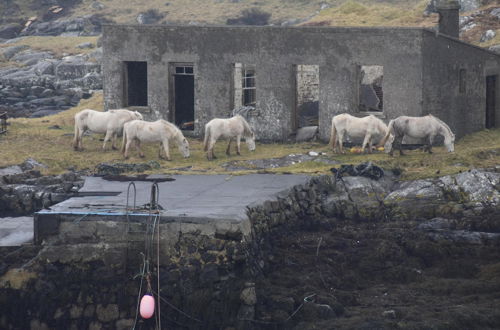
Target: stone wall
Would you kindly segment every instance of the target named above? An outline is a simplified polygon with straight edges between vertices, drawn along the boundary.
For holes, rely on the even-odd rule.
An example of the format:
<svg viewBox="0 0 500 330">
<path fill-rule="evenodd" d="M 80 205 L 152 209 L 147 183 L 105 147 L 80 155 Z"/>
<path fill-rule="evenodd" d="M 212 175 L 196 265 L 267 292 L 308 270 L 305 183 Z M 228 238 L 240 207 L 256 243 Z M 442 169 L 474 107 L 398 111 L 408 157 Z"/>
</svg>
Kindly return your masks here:
<svg viewBox="0 0 500 330">
<path fill-rule="evenodd" d="M 255 280 L 266 272 L 276 236 L 285 236 L 291 231 L 312 228 L 319 224 L 333 224 L 348 220 L 370 222 L 406 220 L 481 218 L 483 228 L 500 213 L 500 174 L 498 169 L 487 170 L 473 170 L 452 176 L 401 183 L 389 172 L 379 181 L 360 176 L 335 177 L 331 176 L 313 177 L 308 183 L 294 187 L 281 193 L 276 199 L 248 207 L 250 231 L 244 226 L 220 222 L 205 224 L 190 223 L 164 219 L 160 226 L 160 278 L 161 294 L 165 300 L 161 302 L 162 325 L 172 329 L 213 329 L 257 329 L 260 325 L 251 321 L 255 314 L 256 297 Z M 0 328 L 47 329 L 51 328 L 130 329 L 134 324 L 147 226 L 147 219 L 135 217 L 116 221 L 79 216 L 59 219 L 55 232 L 44 239 L 40 245 L 5 251 L 0 259 Z M 481 241 L 482 237 L 491 238 L 499 234 L 447 230 L 441 234 L 474 242 Z M 156 246 L 153 239 L 151 265 L 152 287 L 156 290 Z M 139 320 L 140 328 L 154 328 L 154 321 Z M 443 223 L 437 220 L 431 223 Z"/>
</svg>

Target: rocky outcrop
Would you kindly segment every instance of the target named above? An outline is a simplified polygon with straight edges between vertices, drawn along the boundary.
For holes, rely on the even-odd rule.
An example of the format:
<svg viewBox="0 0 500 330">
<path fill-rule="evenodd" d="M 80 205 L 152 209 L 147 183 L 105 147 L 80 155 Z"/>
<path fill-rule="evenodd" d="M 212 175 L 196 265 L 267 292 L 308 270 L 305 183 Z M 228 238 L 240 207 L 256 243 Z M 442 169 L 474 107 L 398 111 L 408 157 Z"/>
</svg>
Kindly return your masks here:
<svg viewBox="0 0 500 330">
<path fill-rule="evenodd" d="M 49 36 L 95 36 L 100 34 L 102 29 L 102 24 L 107 23 L 111 23 L 112 21 L 96 14 L 97 15 L 89 15 L 67 19 L 67 17 L 52 21 L 36 21 L 23 30 L 19 35 L 24 36 L 30 35 Z"/>
<path fill-rule="evenodd" d="M 45 166 L 31 159 L 29 159 L 21 165 L 0 169 L 0 216 L 15 216 L 26 215 L 60 202 L 74 195 L 83 184 L 83 180 L 79 175 L 72 173 L 68 173 L 56 176 L 42 176 L 38 168 Z"/>
<path fill-rule="evenodd" d="M 101 62 L 102 50 L 98 49 L 87 55 L 67 56 L 57 60 L 50 52 L 38 52 L 31 50 L 26 46 L 12 46 L 5 48 L 0 52 L 0 56 L 18 64 L 16 67 L 8 67 L 0 69 L 0 102 L 7 111 L 10 117 L 38 117 L 56 113 L 67 109 L 79 103 L 80 99 L 90 97 L 93 91 L 102 89 Z"/>
<path fill-rule="evenodd" d="M 486 216 L 500 212 L 500 174 L 497 170 L 478 170 L 474 169 L 460 174 L 438 178 L 399 182 L 390 172 L 378 180 L 360 176 L 325 176 L 314 178 L 306 185 L 298 186 L 280 195 L 276 201 L 269 201 L 257 206 L 249 208 L 248 214 L 256 234 L 270 232 L 283 225 L 291 226 L 307 224 L 308 221 L 321 221 L 321 219 L 347 219 L 359 221 L 377 221 L 384 220 L 421 221 L 438 217 L 457 219 Z"/>
</svg>

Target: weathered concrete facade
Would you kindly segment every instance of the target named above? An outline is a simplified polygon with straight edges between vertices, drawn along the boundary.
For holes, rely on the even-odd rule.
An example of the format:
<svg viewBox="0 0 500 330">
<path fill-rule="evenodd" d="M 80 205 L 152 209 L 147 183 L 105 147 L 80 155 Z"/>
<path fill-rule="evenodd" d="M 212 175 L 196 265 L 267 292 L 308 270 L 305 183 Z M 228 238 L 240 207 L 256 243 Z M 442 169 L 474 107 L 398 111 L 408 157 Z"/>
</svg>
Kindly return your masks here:
<svg viewBox="0 0 500 330">
<path fill-rule="evenodd" d="M 328 139 L 331 119 L 336 114 L 347 112 L 362 116 L 368 113 L 359 110 L 360 66 L 383 66 L 383 111 L 375 113 L 388 121 L 402 114 L 417 116 L 433 113 L 450 124 L 458 137 L 485 127 L 486 76 L 500 76 L 500 56 L 442 35 L 421 28 L 406 28 L 228 27 L 106 25 L 103 32 L 105 109 L 127 107 L 127 80 L 125 72 L 127 62 L 147 62 L 147 103 L 140 108 L 152 118 L 162 117 L 175 122 L 175 105 L 174 78 L 178 66 L 192 66 L 194 123 L 194 135 L 202 135 L 204 124 L 214 117 L 228 117 L 232 109 L 242 104 L 234 104 L 239 82 L 234 79 L 235 64 L 253 68 L 255 76 L 256 111 L 250 114 L 250 122 L 256 131 L 259 140 L 284 140 L 297 129 L 297 67 L 304 65 L 317 65 L 319 69 L 319 136 L 324 140 Z M 500 80 L 496 77 L 494 110 L 496 115 L 496 126 L 500 125 Z M 457 96 L 459 73 L 467 82 L 466 92 Z"/>
</svg>

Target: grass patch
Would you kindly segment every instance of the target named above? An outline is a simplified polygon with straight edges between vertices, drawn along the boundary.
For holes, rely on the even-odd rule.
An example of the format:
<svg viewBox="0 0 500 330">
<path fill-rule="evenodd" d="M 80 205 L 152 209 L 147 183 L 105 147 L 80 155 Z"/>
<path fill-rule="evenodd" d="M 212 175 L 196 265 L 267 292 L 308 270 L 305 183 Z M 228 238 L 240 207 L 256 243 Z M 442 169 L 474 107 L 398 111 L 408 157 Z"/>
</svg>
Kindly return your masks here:
<svg viewBox="0 0 500 330">
<path fill-rule="evenodd" d="M 49 166 L 43 173 L 48 174 L 59 174 L 70 169 L 94 171 L 96 165 L 103 162 L 140 163 L 152 160 L 158 161 L 161 168 L 154 173 L 226 174 L 230 173 L 234 175 L 260 172 L 256 169 L 228 172 L 220 165 L 230 161 L 239 161 L 241 165 L 245 160 L 275 158 L 293 154 L 303 154 L 309 151 L 326 152 L 328 158 L 338 161 L 342 164 L 356 164 L 370 160 L 386 169 L 400 168 L 403 172 L 403 179 L 415 179 L 433 177 L 456 173 L 477 167 L 493 167 L 500 164 L 500 129 L 485 130 L 467 136 L 457 142 L 454 153 L 447 153 L 443 147 L 435 147 L 433 154 L 424 153 L 420 150 L 408 151 L 406 156 L 391 157 L 382 152 L 370 154 L 359 154 L 347 153 L 343 155 L 333 154 L 326 143 L 281 144 L 283 143 L 257 144 L 256 152 L 250 152 L 242 142 L 242 156 L 225 156 L 226 141 L 219 141 L 216 145 L 215 152 L 219 158 L 213 161 L 206 160 L 201 139 L 189 138 L 191 153 L 191 158 L 184 159 L 176 147 L 171 145 L 172 161 L 158 160 L 158 145 L 144 145 L 145 159 L 139 158 L 135 149 L 130 150 L 130 160 L 124 160 L 119 151 L 101 151 L 103 135 L 94 134 L 84 137 L 84 152 L 74 152 L 72 147 L 74 116 L 77 112 L 85 108 L 102 109 L 103 100 L 102 93 L 96 93 L 92 98 L 81 101 L 79 105 L 71 109 L 52 116 L 29 119 L 25 118 L 9 119 L 10 125 L 6 134 L 0 136 L 0 149 L 2 153 L 0 160 L 0 167 L 19 164 L 30 157 Z M 285 167 L 269 169 L 265 172 L 278 173 L 329 174 L 331 165 L 313 161 L 308 161 Z M 48 129 L 57 124 L 61 129 Z"/>
<path fill-rule="evenodd" d="M 402 2 L 395 4 L 363 2 L 349 0 L 339 6 L 330 8 L 322 11 L 310 20 L 304 23 L 306 25 L 313 25 L 319 22 L 324 25 L 324 21 L 333 26 L 412 26 L 427 27 L 435 25 L 437 21 L 435 14 L 428 17 L 423 17 L 423 12 L 427 3 L 426 1 L 422 1 L 417 4 L 413 2 Z"/>
<path fill-rule="evenodd" d="M 24 45 L 29 46 L 32 50 L 41 51 L 48 51 L 52 53 L 57 57 L 61 57 L 65 54 L 69 55 L 90 53 L 95 50 L 94 48 L 90 49 L 82 49 L 75 47 L 81 43 L 90 42 L 96 44 L 98 37 L 96 36 L 79 37 L 59 36 L 28 36 L 30 37 L 25 37 L 14 43 L 6 44 L 0 44 L 0 47 L 8 47 L 20 45 Z"/>
</svg>

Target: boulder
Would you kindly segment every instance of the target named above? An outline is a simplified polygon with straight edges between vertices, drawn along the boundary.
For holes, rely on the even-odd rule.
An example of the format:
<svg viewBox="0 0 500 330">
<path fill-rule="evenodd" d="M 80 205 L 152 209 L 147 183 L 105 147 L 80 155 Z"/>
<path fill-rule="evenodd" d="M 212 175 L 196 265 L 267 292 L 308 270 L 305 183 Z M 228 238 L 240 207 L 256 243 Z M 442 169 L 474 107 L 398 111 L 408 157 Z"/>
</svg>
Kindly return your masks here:
<svg viewBox="0 0 500 330">
<path fill-rule="evenodd" d="M 0 49 L 0 55 L 5 59 L 9 60 L 14 56 L 19 53 L 30 48 L 26 45 L 17 45 L 19 46 L 14 46 L 3 48 Z"/>
<path fill-rule="evenodd" d="M 58 80 L 62 80 L 75 79 L 82 78 L 89 73 L 94 72 L 99 73 L 101 68 L 100 69 L 100 64 L 96 63 L 89 62 L 85 62 L 82 58 L 71 58 L 69 59 L 64 59 L 56 66 L 55 70 L 55 74 Z"/>
<path fill-rule="evenodd" d="M 26 63 L 27 61 L 34 60 L 37 62 L 46 59 L 53 58 L 53 55 L 49 52 L 39 52 L 26 51 L 19 53 L 12 57 L 11 60 L 18 62 Z"/>
<path fill-rule="evenodd" d="M 19 34 L 23 28 L 22 24 L 16 23 L 11 23 L 6 25 L 0 26 L 0 38 L 9 39 L 15 38 L 15 37 L 19 35 Z"/>
<path fill-rule="evenodd" d="M 498 45 L 496 45 L 489 47 L 489 50 L 497 53 L 500 54 L 500 44 Z"/>
<path fill-rule="evenodd" d="M 494 16 L 498 18 L 500 21 L 500 8 L 494 8 L 490 13 L 490 15 Z"/>
<path fill-rule="evenodd" d="M 307 127 L 302 127 L 297 130 L 296 138 L 296 142 L 302 142 L 315 140 L 319 132 L 318 126 L 305 126 Z"/>
<path fill-rule="evenodd" d="M 76 46 L 77 48 L 84 49 L 94 48 L 95 47 L 93 43 L 89 42 L 84 42 L 86 43 L 82 43 Z"/>
<path fill-rule="evenodd" d="M 55 66 L 60 62 L 56 60 L 42 60 L 33 66 L 32 71 L 38 75 L 54 75 L 54 70 Z"/>
<path fill-rule="evenodd" d="M 487 30 L 481 37 L 480 42 L 484 42 L 488 41 L 492 39 L 496 36 L 496 32 L 492 30 Z"/>
</svg>

